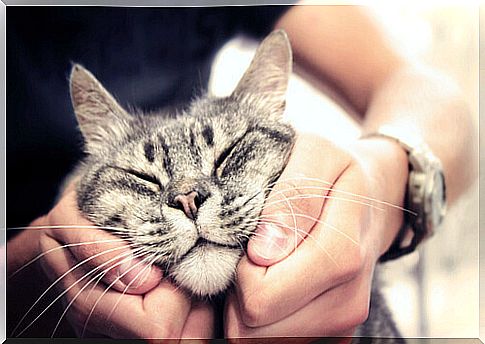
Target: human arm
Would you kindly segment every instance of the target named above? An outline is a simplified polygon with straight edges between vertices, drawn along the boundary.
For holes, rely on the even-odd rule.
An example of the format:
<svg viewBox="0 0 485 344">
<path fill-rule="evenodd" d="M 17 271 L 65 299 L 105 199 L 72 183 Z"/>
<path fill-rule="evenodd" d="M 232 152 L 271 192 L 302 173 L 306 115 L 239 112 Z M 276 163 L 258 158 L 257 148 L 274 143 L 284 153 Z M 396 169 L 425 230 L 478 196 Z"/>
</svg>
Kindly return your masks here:
<svg viewBox="0 0 485 344">
<path fill-rule="evenodd" d="M 441 72 L 419 61 L 409 59 L 385 34 L 383 29 L 372 16 L 367 8 L 360 6 L 296 6 L 277 22 L 277 28 L 283 28 L 288 32 L 294 52 L 295 63 L 305 75 L 311 75 L 313 81 L 320 80 L 331 84 L 352 106 L 360 117 L 362 134 L 373 133 L 382 125 L 396 126 L 404 131 L 415 133 L 429 145 L 433 153 L 441 160 L 445 176 L 448 200 L 454 201 L 476 176 L 477 133 L 472 120 L 469 107 L 455 82 Z M 469 167 L 466 171 L 463 166 Z"/>
<path fill-rule="evenodd" d="M 181 291 L 162 278 L 162 271 L 154 266 L 143 265 L 142 256 L 137 260 L 130 260 L 130 249 L 124 241 L 100 229 L 93 228 L 92 224 L 80 215 L 75 204 L 75 190 L 71 189 L 65 193 L 56 206 L 46 215 L 33 222 L 30 227 L 8 242 L 7 251 L 9 322 L 9 332 L 15 329 L 14 336 L 19 335 L 42 310 L 61 294 L 66 292 L 54 305 L 54 309 L 33 323 L 23 335 L 40 337 L 51 336 L 64 311 L 68 309 L 66 315 L 75 333 L 65 328 L 58 329 L 62 335 L 68 335 L 121 338 L 146 338 L 211 337 L 213 327 L 213 310 L 208 304 L 194 303 Z M 17 327 L 23 316 L 36 301 L 52 284 L 50 291 L 39 302 L 40 308 L 34 308 L 29 316 Z M 44 255 L 32 264 L 25 266 L 38 255 Z M 53 226 L 71 226 L 57 229 Z M 108 272 L 101 277 L 102 270 Z M 111 290 L 104 292 L 111 285 Z M 23 270 L 15 273 L 24 266 Z"/>
<path fill-rule="evenodd" d="M 248 246 L 248 259 L 244 259 L 239 266 L 237 293 L 231 296 L 227 306 L 228 323 L 226 331 L 231 337 L 297 335 L 317 336 L 328 335 L 349 335 L 367 317 L 371 279 L 376 261 L 389 247 L 402 224 L 402 212 L 388 204 L 402 208 L 407 177 L 407 159 L 404 151 L 395 141 L 379 138 L 357 140 L 347 151 L 333 146 L 321 138 L 314 138 L 307 142 L 303 139 L 296 143 L 292 158 L 280 180 L 305 176 L 331 183 L 333 196 L 343 196 L 341 191 L 357 193 L 367 197 L 366 202 L 384 209 L 379 211 L 369 206 L 360 207 L 325 195 L 304 199 L 292 199 L 291 206 L 307 216 L 306 220 L 299 217 L 296 225 L 291 215 L 276 218 L 286 226 L 279 226 L 276 236 L 258 227 L 258 233 L 269 236 L 268 240 L 252 240 Z M 347 6 L 297 6 L 287 12 L 276 25 L 288 33 L 293 48 L 295 61 L 304 74 L 331 84 L 344 99 L 352 105 L 358 115 L 363 134 L 371 133 L 384 124 L 418 133 L 442 162 L 446 181 L 448 201 L 453 201 L 470 184 L 476 173 L 475 146 L 470 149 L 468 140 L 475 135 L 469 111 L 456 85 L 440 73 L 431 68 L 408 60 L 391 45 L 374 22 L 362 8 Z M 262 216 L 267 218 L 290 213 L 289 205 L 282 201 L 279 208 L 265 208 Z M 282 250 L 270 242 L 277 236 L 289 238 L 290 243 Z M 319 190 L 299 180 L 293 183 L 294 189 L 310 186 L 314 194 Z M 329 223 L 352 239 L 347 239 L 324 223 Z M 292 227 L 299 228 L 299 236 L 292 235 Z M 387 204 L 369 202 L 371 198 Z M 293 251 L 295 237 L 299 247 Z M 349 164 L 337 163 L 348 158 Z M 317 245 L 332 253 L 331 257 Z M 295 155 L 307 155 L 297 160 Z M 293 197 L 294 190 L 285 197 Z M 338 165 L 337 171 L 330 171 Z"/>
</svg>

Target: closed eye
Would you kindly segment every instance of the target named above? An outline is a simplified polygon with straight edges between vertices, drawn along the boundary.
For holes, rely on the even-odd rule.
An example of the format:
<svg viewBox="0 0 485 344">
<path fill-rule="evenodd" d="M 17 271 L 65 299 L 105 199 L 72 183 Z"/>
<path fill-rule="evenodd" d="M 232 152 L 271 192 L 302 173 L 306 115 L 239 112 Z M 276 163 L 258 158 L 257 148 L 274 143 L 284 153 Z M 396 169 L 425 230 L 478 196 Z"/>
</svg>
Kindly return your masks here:
<svg viewBox="0 0 485 344">
<path fill-rule="evenodd" d="M 221 153 L 215 162 L 214 167 L 216 168 L 214 169 L 218 169 L 227 158 L 234 148 L 235 146 L 236 145 L 232 145 L 229 147 Z"/>
<path fill-rule="evenodd" d="M 137 178 L 156 185 L 160 187 L 162 190 L 162 186 L 160 181 L 156 178 L 155 177 L 142 172 L 137 171 L 130 169 L 123 168 L 114 166 L 110 166 L 116 169 L 120 170 L 136 177 Z"/>
<path fill-rule="evenodd" d="M 152 176 L 144 173 L 132 170 L 126 170 L 126 172 L 133 175 L 138 178 L 151 183 L 154 184 L 155 184 L 161 187 L 161 182 L 160 184 L 159 180 Z"/>
<path fill-rule="evenodd" d="M 243 136 L 240 138 L 222 152 L 219 156 L 215 162 L 214 167 L 215 170 L 219 168 L 231 153 L 238 144 L 242 141 L 245 136 Z"/>
</svg>

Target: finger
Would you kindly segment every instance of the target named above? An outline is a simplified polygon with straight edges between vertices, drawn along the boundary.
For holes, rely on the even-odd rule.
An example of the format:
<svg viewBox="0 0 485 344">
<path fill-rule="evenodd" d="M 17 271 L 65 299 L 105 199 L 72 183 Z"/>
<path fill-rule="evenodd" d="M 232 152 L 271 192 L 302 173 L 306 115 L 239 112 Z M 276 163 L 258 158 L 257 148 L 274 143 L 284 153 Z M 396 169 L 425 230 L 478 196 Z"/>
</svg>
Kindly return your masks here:
<svg viewBox="0 0 485 344">
<path fill-rule="evenodd" d="M 348 155 L 336 149 L 332 144 L 317 137 L 303 134 L 297 141 L 289 161 L 283 173 L 273 187 L 266 201 L 265 206 L 260 217 L 260 223 L 254 235 L 248 244 L 248 256 L 256 265 L 269 266 L 281 260 L 293 251 L 315 224 L 314 218 L 319 218 L 327 195 L 336 179 L 349 163 L 350 159 Z M 320 155 L 315 157 L 315 152 Z"/>
<path fill-rule="evenodd" d="M 143 299 L 143 307 L 151 319 L 150 328 L 150 336 L 143 338 L 160 339 L 180 338 L 185 324 L 191 308 L 191 301 L 184 291 L 169 282 L 166 280 L 161 282 L 159 286 L 145 295 Z"/>
<path fill-rule="evenodd" d="M 285 318 L 271 324 L 258 327 L 250 327 L 245 324 L 240 309 L 240 305 L 236 295 L 228 296 L 225 316 L 226 322 L 226 336 L 245 337 L 279 337 L 292 336 L 313 338 L 318 337 L 347 337 L 353 335 L 357 326 L 363 323 L 367 318 L 369 309 L 370 279 L 367 274 L 362 276 L 320 295 L 304 307 Z"/>
<path fill-rule="evenodd" d="M 62 288 L 68 301 L 70 319 L 76 324 L 91 333 L 99 333 L 114 338 L 175 338 L 179 337 L 190 309 L 190 300 L 182 292 L 166 281 L 161 283 L 143 296 L 123 294 L 96 283 L 96 278 L 86 278 L 86 272 L 74 269 L 62 279 Z M 55 274 L 71 270 L 77 262 L 70 253 L 57 251 L 54 257 L 48 258 L 56 261 L 56 265 L 50 262 Z M 48 238 L 48 245 L 55 246 L 55 240 Z"/>
<path fill-rule="evenodd" d="M 341 202 L 335 200 L 326 203 L 321 218 L 310 234 L 290 256 L 278 263 L 267 268 L 257 266 L 247 259 L 243 258 L 238 267 L 237 282 L 237 289 L 244 317 L 246 324 L 258 326 L 265 325 L 281 319 L 303 307 L 322 292 L 334 287 L 355 277 L 361 271 L 365 253 L 360 244 L 362 229 L 367 227 L 367 207 L 359 203 L 347 202 Z M 345 175 L 340 178 L 335 185 L 336 190 L 353 190 L 364 193 L 362 175 L 350 167 Z"/>
<path fill-rule="evenodd" d="M 87 325 L 90 329 L 116 339 L 137 338 L 157 340 L 162 339 L 175 339 L 179 338 L 190 309 L 190 300 L 167 281 L 163 281 L 158 286 L 142 296 L 123 294 L 111 290 L 107 291 L 97 286 L 85 302 L 81 295 L 80 301 L 87 304 L 81 314 L 86 314 L 86 307 L 89 311 L 89 321 Z M 83 324 L 86 326 L 86 319 Z M 87 295 L 85 291 L 83 296 Z M 92 303 L 94 298 L 96 302 Z"/>
<path fill-rule="evenodd" d="M 280 343 L 282 339 L 286 339 L 283 343 L 307 344 L 315 342 L 315 338 L 306 338 L 296 332 L 295 332 L 286 337 L 279 333 L 272 332 L 272 335 L 264 335 L 269 332 L 266 326 L 262 328 L 264 329 L 247 327 L 244 323 L 240 311 L 240 306 L 237 297 L 234 293 L 230 293 L 226 298 L 226 302 L 224 312 L 224 317 L 225 321 L 224 326 L 224 335 L 230 344 L 251 344 L 268 343 L 266 344 Z M 300 323 L 300 327 L 306 325 Z"/>
<path fill-rule="evenodd" d="M 95 228 L 86 228 L 94 225 L 80 215 L 77 209 L 75 198 L 75 191 L 67 192 L 49 215 L 49 222 L 53 225 L 75 224 L 81 228 L 74 228 L 54 229 L 49 231 L 49 235 L 66 245 L 78 261 L 86 260 L 86 265 L 92 268 L 102 265 L 109 261 L 106 267 L 118 266 L 114 269 L 109 269 L 103 279 L 104 284 L 109 284 L 116 280 L 112 287 L 119 291 L 135 294 L 142 294 L 157 286 L 162 276 L 161 270 L 154 266 L 147 268 L 144 264 L 139 264 L 140 260 L 133 256 L 131 259 L 125 259 L 123 264 L 119 264 L 121 260 L 113 258 L 119 256 L 128 257 L 132 248 L 124 240 L 101 229 Z"/>
<path fill-rule="evenodd" d="M 80 305 L 87 305 L 87 302 L 74 303 L 66 300 L 75 301 L 80 291 L 84 290 L 87 282 L 94 280 L 92 275 L 93 271 L 86 273 L 85 270 L 81 271 L 77 271 L 78 268 L 82 268 L 82 264 L 77 263 L 71 253 L 67 250 L 58 250 L 61 246 L 56 240 L 46 235 L 42 235 L 40 242 L 41 249 L 52 251 L 49 255 L 44 256 L 41 262 L 41 266 L 48 277 L 52 282 L 26 312 L 13 331 L 15 333 L 17 329 L 22 330 L 16 334 L 20 335 L 33 325 L 34 325 L 39 318 L 52 307 L 64 301 L 64 313 L 59 315 L 59 323 L 67 313 L 65 313 L 72 304 L 76 307 Z M 43 310 L 39 312 L 29 324 L 22 323 L 40 301 L 44 305 Z M 56 287 L 61 291 L 58 293 L 48 293 Z M 51 329 L 54 333 L 59 325 Z M 74 314 L 81 314 L 81 312 L 74 312 Z M 55 320 L 54 318 L 50 323 Z"/>
<path fill-rule="evenodd" d="M 215 318 L 213 306 L 205 302 L 200 302 L 194 301 L 188 317 L 185 324 L 181 337 L 184 339 L 183 342 L 184 344 L 189 338 L 196 339 L 201 339 L 199 340 L 188 341 L 191 343 L 207 343 L 209 339 L 213 338 L 215 335 L 214 330 L 214 326 Z"/>
</svg>

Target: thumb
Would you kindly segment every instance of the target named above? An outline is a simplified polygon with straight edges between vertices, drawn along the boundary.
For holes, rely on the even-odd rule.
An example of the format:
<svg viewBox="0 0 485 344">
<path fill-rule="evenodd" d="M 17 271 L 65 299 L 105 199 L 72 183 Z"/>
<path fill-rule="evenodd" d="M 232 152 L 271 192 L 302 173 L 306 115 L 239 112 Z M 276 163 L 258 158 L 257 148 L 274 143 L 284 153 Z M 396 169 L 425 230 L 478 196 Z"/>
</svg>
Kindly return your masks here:
<svg viewBox="0 0 485 344">
<path fill-rule="evenodd" d="M 333 184 L 349 163 L 349 156 L 338 150 L 330 143 L 318 137 L 311 135 L 303 135 L 298 138 L 287 166 L 278 180 L 274 185 L 267 199 L 254 235 L 249 242 L 247 251 L 249 259 L 256 264 L 264 266 L 272 265 L 288 256 L 308 234 L 320 218 L 325 201 L 331 192 Z"/>
<path fill-rule="evenodd" d="M 82 217 L 75 205 L 75 191 L 65 194 L 56 206 L 48 215 L 49 225 L 55 226 L 71 225 L 67 228 L 50 230 L 50 236 L 57 240 L 66 246 L 82 267 L 86 267 L 90 271 L 96 269 L 94 276 L 105 272 L 102 277 L 103 282 L 110 285 L 115 290 L 132 294 L 143 294 L 157 286 L 162 278 L 162 273 L 160 269 L 154 266 L 147 266 L 143 260 L 145 256 L 137 253 L 136 249 L 132 250 L 124 240 L 101 229 L 95 228 L 92 223 Z M 75 225 L 80 228 L 71 228 Z"/>
<path fill-rule="evenodd" d="M 293 177 L 291 181 L 281 182 L 277 183 L 267 198 L 266 204 L 260 216 L 260 219 L 254 235 L 248 244 L 248 256 L 255 264 L 266 266 L 272 265 L 288 256 L 308 234 L 318 220 L 323 206 L 323 201 L 326 191 L 318 189 L 313 186 L 309 185 L 307 181 L 298 180 L 297 177 Z M 285 180 L 285 176 L 281 176 L 280 180 Z"/>
</svg>

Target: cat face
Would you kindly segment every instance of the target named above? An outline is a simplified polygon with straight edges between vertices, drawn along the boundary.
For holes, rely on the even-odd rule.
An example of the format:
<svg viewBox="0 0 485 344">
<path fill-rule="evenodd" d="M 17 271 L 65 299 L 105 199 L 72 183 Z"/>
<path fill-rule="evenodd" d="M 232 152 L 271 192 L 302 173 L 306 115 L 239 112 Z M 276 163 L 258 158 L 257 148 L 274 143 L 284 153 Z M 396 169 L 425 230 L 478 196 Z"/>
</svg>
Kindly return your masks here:
<svg viewBox="0 0 485 344">
<path fill-rule="evenodd" d="M 99 226 L 116 228 L 115 233 L 127 239 L 151 263 L 160 264 L 176 283 L 199 297 L 211 296 L 224 291 L 230 284 L 247 242 L 255 228 L 270 185 L 279 175 L 287 162 L 295 137 L 294 129 L 281 121 L 284 105 L 284 97 L 291 68 L 291 51 L 285 34 L 279 30 L 267 37 L 259 47 L 251 64 L 231 96 L 224 98 L 206 97 L 196 100 L 174 118 L 170 118 L 165 114 L 128 114 L 87 70 L 78 65 L 74 65 L 71 76 L 71 96 L 88 155 L 81 173 L 78 189 L 78 207 L 89 219 Z"/>
</svg>

